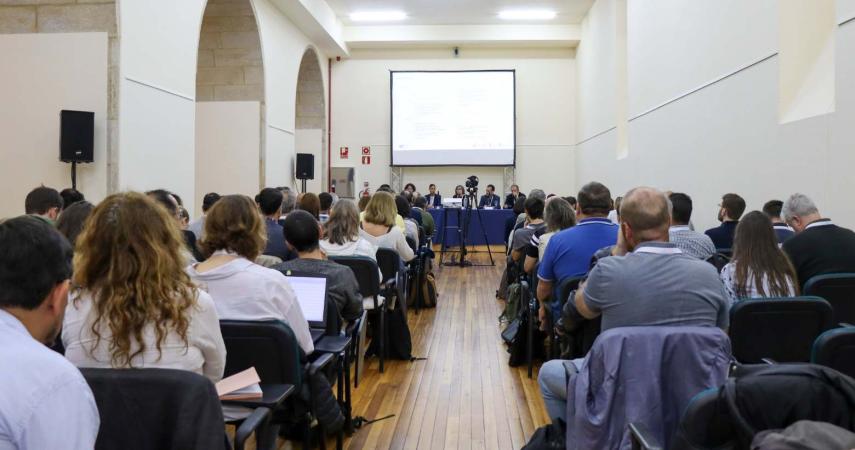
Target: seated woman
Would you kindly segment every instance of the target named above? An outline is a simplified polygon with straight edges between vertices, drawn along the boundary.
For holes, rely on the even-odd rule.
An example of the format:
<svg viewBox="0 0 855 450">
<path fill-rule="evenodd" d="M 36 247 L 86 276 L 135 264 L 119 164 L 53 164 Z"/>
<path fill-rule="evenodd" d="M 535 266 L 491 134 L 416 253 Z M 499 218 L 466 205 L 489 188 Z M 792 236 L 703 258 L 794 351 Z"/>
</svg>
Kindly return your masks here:
<svg viewBox="0 0 855 450">
<path fill-rule="evenodd" d="M 412 212 L 410 204 L 406 198 L 400 194 L 395 197 L 395 203 L 398 215 L 404 219 L 406 237 L 410 238 L 413 242 L 418 243 L 419 241 L 419 231 L 418 233 L 419 225 L 414 220 L 410 218 Z"/>
<path fill-rule="evenodd" d="M 169 368 L 193 371 L 217 382 L 223 375 L 226 353 L 216 310 L 210 295 L 197 289 L 184 271 L 183 241 L 176 222 L 166 211 L 145 195 L 131 192 L 109 196 L 94 209 L 78 241 L 74 259 L 73 281 L 76 288 L 67 307 L 62 332 L 66 358 L 79 367 L 111 368 Z"/>
<path fill-rule="evenodd" d="M 265 246 L 265 228 L 252 200 L 248 197 L 240 195 L 229 195 L 221 198 L 208 212 L 205 223 L 203 239 L 201 243 L 202 251 L 208 258 L 205 262 L 188 267 L 187 271 L 193 280 L 213 297 L 215 306 L 222 320 L 282 320 L 290 326 L 304 352 L 308 354 L 314 350 L 313 341 L 305 318 L 293 290 L 283 274 L 275 270 L 263 267 L 253 262 Z"/>
<path fill-rule="evenodd" d="M 320 200 L 317 194 L 311 193 L 302 194 L 299 200 L 298 209 L 300 209 L 308 212 L 319 221 L 320 209 Z"/>
<path fill-rule="evenodd" d="M 399 228 L 395 226 L 396 217 L 398 216 L 395 201 L 392 195 L 385 192 L 376 192 L 366 207 L 361 225 L 360 236 L 378 247 L 393 249 L 398 253 L 403 261 L 407 262 L 413 259 L 415 255 L 412 249 L 407 243 L 404 235 Z"/>
<path fill-rule="evenodd" d="M 342 199 L 332 207 L 329 219 L 325 225 L 325 237 L 320 243 L 321 249 L 329 256 L 366 256 L 376 261 L 377 246 L 360 236 L 359 213 L 356 206 L 352 201 Z"/>
<path fill-rule="evenodd" d="M 93 204 L 85 200 L 81 200 L 64 209 L 61 213 L 56 223 L 56 228 L 66 237 L 73 247 L 76 243 L 78 237 L 82 231 L 84 223 L 91 213 L 94 208 Z"/>
<path fill-rule="evenodd" d="M 463 186 L 458 184 L 455 188 L 453 198 L 464 198 L 465 196 L 465 191 Z"/>
<path fill-rule="evenodd" d="M 798 295 L 798 284 L 795 271 L 789 259 L 780 248 L 770 219 L 762 212 L 752 211 L 741 219 L 735 231 L 733 249 L 733 258 L 722 270 L 720 275 L 731 303 L 747 298 L 788 297 Z"/>
<path fill-rule="evenodd" d="M 526 255 L 524 265 L 524 271 L 531 274 L 538 262 L 542 258 L 547 245 L 552 236 L 560 231 L 573 226 L 577 223 L 574 210 L 568 202 L 562 198 L 558 197 L 553 197 L 548 200 L 544 212 L 544 216 L 545 228 L 537 231 L 532 234 L 530 242 L 526 249 Z"/>
</svg>

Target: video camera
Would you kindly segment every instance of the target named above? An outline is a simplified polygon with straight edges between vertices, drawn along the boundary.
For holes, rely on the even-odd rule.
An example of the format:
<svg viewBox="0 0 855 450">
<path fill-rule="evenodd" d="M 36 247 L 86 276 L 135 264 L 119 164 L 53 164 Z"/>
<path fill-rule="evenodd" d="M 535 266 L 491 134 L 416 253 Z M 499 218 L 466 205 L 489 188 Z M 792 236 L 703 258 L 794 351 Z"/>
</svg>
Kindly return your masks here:
<svg viewBox="0 0 855 450">
<path fill-rule="evenodd" d="M 465 185 L 467 191 L 469 195 L 477 195 L 479 181 L 478 177 L 474 175 L 467 177 Z"/>
</svg>

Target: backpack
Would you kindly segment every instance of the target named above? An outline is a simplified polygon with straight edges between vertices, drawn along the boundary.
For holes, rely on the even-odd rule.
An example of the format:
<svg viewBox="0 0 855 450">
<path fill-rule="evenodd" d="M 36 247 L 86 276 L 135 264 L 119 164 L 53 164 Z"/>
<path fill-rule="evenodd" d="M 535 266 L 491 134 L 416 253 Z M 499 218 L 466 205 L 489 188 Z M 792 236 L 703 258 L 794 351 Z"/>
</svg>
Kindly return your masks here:
<svg viewBox="0 0 855 450">
<path fill-rule="evenodd" d="M 562 419 L 557 419 L 554 423 L 537 429 L 530 440 L 521 450 L 561 450 L 565 449 L 566 435 L 566 425 Z"/>
<path fill-rule="evenodd" d="M 410 331 L 407 320 L 402 308 L 398 307 L 389 310 L 386 316 L 385 329 L 385 336 L 380 336 L 379 320 L 374 322 L 373 332 L 373 336 L 384 339 L 385 358 L 389 359 L 408 360 L 412 360 L 412 340 Z M 367 350 L 366 354 L 373 355 L 379 355 L 379 339 L 373 338 Z"/>
<path fill-rule="evenodd" d="M 417 286 L 418 283 L 411 283 L 410 290 L 407 300 L 407 306 L 415 306 L 417 295 L 421 295 L 421 307 L 431 308 L 436 307 L 438 295 L 437 292 L 435 276 L 432 272 L 428 272 L 423 276 L 421 286 Z"/>
<path fill-rule="evenodd" d="M 519 283 L 514 283 L 508 286 L 507 293 L 506 305 L 502 313 L 498 319 L 501 322 L 508 322 L 514 320 L 517 316 L 520 308 L 521 286 Z"/>
</svg>

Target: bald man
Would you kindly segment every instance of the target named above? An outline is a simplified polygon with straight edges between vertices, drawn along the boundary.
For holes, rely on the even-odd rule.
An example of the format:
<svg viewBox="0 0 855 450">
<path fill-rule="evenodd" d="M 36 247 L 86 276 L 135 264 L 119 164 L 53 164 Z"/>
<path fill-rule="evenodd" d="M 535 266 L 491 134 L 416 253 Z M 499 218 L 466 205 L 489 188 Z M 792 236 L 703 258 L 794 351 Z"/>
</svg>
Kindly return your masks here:
<svg viewBox="0 0 855 450">
<path fill-rule="evenodd" d="M 611 257 L 601 259 L 577 291 L 575 301 L 577 312 L 589 320 L 602 315 L 601 327 L 603 332 L 611 328 L 635 326 L 716 326 L 726 330 L 728 323 L 728 303 L 726 294 L 715 269 L 711 264 L 684 254 L 673 244 L 669 243 L 670 205 L 664 194 L 654 188 L 640 187 L 629 191 L 622 201 L 620 213 L 620 233 Z M 539 377 L 540 388 L 551 418 L 565 418 L 567 395 L 567 380 L 581 365 L 582 359 L 571 361 L 554 360 L 543 364 Z"/>
</svg>

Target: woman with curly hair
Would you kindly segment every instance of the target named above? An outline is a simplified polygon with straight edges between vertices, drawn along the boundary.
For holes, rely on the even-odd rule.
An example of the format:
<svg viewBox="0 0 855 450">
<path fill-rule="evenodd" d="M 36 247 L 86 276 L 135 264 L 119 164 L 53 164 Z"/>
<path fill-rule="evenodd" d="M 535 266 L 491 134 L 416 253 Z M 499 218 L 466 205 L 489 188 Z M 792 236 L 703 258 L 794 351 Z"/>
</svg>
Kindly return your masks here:
<svg viewBox="0 0 855 450">
<path fill-rule="evenodd" d="M 184 270 L 183 241 L 176 221 L 151 199 L 140 193 L 129 192 L 109 196 L 94 209 L 78 239 L 74 258 L 73 291 L 66 312 L 62 334 L 66 357 L 78 367 L 115 368 L 144 368 L 157 367 L 189 370 L 203 375 L 216 382 L 223 374 L 226 353 L 217 315 L 211 296 L 197 289 Z"/>
<path fill-rule="evenodd" d="M 221 198 L 207 213 L 201 249 L 207 258 L 204 262 L 190 266 L 187 270 L 191 278 L 204 290 L 212 296 L 220 318 L 226 320 L 282 320 L 290 326 L 304 352 L 308 354 L 314 350 L 313 341 L 305 318 L 294 292 L 285 276 L 278 271 L 261 266 L 253 262 L 265 247 L 267 232 L 263 220 L 251 198 L 241 195 L 229 195 Z"/>
</svg>

